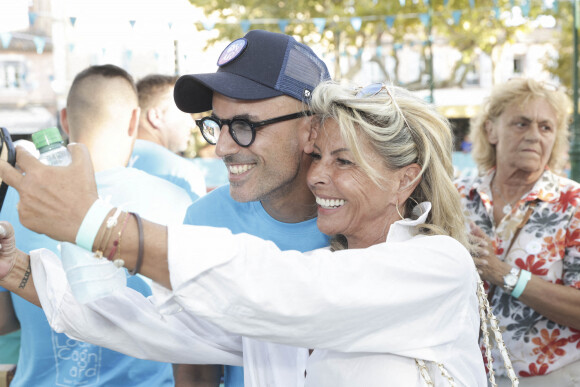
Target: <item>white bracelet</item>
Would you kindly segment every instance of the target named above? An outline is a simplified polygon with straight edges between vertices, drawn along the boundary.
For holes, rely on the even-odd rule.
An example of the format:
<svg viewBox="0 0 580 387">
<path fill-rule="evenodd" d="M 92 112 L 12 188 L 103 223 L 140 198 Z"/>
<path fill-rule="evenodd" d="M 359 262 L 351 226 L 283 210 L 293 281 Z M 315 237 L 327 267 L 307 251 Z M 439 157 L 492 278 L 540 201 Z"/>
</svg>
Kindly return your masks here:
<svg viewBox="0 0 580 387">
<path fill-rule="evenodd" d="M 521 270 L 519 278 L 512 292 L 511 291 L 511 296 L 515 298 L 519 298 L 523 292 L 528 282 L 531 278 L 531 274 L 529 271 L 525 270 Z"/>
<path fill-rule="evenodd" d="M 77 233 L 75 243 L 79 246 L 87 250 L 92 251 L 94 240 L 105 218 L 113 207 L 112 205 L 99 198 L 92 205 L 85 216 Z"/>
</svg>

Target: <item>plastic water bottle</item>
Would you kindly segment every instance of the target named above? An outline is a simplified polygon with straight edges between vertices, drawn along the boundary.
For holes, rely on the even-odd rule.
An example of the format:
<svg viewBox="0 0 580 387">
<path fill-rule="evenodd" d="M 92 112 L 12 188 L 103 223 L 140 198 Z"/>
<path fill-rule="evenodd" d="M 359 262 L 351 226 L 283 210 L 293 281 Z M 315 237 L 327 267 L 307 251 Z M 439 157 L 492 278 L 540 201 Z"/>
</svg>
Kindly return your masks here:
<svg viewBox="0 0 580 387">
<path fill-rule="evenodd" d="M 43 164 L 55 166 L 65 166 L 70 164 L 72 160 L 70 153 L 66 147 L 58 129 L 55 127 L 44 129 L 32 134 L 32 140 L 40 154 L 39 159 Z"/>
</svg>

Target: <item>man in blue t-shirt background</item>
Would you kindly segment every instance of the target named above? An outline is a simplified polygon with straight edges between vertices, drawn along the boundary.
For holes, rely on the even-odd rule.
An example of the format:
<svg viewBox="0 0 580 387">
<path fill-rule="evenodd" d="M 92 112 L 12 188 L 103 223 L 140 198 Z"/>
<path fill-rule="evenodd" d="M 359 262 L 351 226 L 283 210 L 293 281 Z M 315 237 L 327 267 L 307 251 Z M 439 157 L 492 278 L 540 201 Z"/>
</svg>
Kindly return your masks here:
<svg viewBox="0 0 580 387">
<path fill-rule="evenodd" d="M 125 70 L 112 65 L 90 66 L 76 76 L 68 95 L 67 106 L 61 113 L 63 128 L 72 141 L 85 144 L 91 154 L 99 195 L 103 199 L 126 210 L 136 212 L 147 218 L 162 224 L 178 224 L 182 222 L 187 208 L 192 201 L 185 191 L 171 183 L 133 168 L 126 168 L 136 136 L 139 113 L 136 90 L 132 78 Z M 175 386 L 171 364 L 138 359 L 104 348 L 72 339 L 51 329 L 42 309 L 23 299 L 0 288 L 1 309 L 0 316 L 19 323 L 22 335 L 20 357 L 11 387 L 98 386 L 157 386 L 168 387 Z M 0 214 L 1 219 L 11 222 L 15 231 L 17 247 L 25 252 L 44 247 L 59 254 L 59 243 L 43 235 L 32 232 L 20 224 L 16 206 L 19 200 L 16 190 L 10 188 Z M 150 280 L 138 275 L 127 278 L 127 285 L 146 296 L 151 295 Z M 14 325 L 0 324 L 0 333 L 14 329 Z"/>
<path fill-rule="evenodd" d="M 194 122 L 191 115 L 178 109 L 174 102 L 173 91 L 177 77 L 160 74 L 149 74 L 136 83 L 141 111 L 136 142 L 128 165 L 169 181 L 177 185 L 189 193 L 193 201 L 207 192 L 204 174 L 201 169 L 191 161 L 178 154 L 186 150 L 193 137 Z"/>
</svg>

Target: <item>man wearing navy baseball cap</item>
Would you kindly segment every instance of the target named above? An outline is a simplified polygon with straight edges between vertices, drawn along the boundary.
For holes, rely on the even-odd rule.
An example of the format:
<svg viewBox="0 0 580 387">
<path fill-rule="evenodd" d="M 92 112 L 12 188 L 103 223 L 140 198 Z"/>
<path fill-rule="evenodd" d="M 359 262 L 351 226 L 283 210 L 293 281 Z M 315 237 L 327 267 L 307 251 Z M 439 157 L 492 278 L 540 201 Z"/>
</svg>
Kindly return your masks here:
<svg viewBox="0 0 580 387">
<path fill-rule="evenodd" d="M 184 75 L 176 83 L 174 95 L 177 106 L 185 112 L 196 113 L 212 110 L 212 97 L 214 92 L 230 98 L 248 101 L 267 99 L 285 95 L 300 101 L 308 102 L 312 91 L 321 81 L 330 79 L 326 64 L 307 46 L 298 42 L 293 38 L 287 35 L 260 30 L 254 30 L 247 33 L 244 37 L 231 42 L 223 51 L 217 61 L 218 69 L 215 73 Z"/>
<path fill-rule="evenodd" d="M 248 233 L 274 242 L 282 249 L 307 251 L 328 245 L 328 237 L 319 232 L 316 223 L 316 209 L 315 200 L 306 183 L 306 175 L 311 157 L 303 152 L 310 137 L 311 119 L 308 105 L 312 91 L 320 82 L 330 79 L 326 66 L 310 48 L 287 35 L 254 29 L 228 45 L 217 60 L 218 69 L 216 73 L 184 75 L 177 81 L 174 91 L 175 102 L 181 110 L 191 113 L 211 111 L 211 115 L 196 121 L 202 134 L 209 143 L 216 144 L 216 153 L 227 166 L 230 184 L 216 189 L 194 203 L 189 209 L 185 219 L 186 224 L 226 227 L 236 233 Z M 243 386 L 245 377 L 247 385 L 257 385 L 294 386 L 303 381 L 308 350 L 244 338 L 228 351 L 242 352 L 245 371 L 238 367 L 225 366 L 225 387 Z M 218 374 L 217 367 L 180 365 L 177 372 L 177 383 L 202 373 L 209 378 Z"/>
</svg>

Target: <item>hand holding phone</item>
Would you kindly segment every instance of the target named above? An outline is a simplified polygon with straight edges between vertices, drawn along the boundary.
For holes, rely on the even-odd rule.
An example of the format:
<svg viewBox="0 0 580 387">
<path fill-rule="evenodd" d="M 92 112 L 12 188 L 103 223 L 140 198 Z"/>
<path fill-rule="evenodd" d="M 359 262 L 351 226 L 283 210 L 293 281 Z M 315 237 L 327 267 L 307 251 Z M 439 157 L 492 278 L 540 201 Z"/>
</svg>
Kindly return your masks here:
<svg viewBox="0 0 580 387">
<path fill-rule="evenodd" d="M 9 162 L 13 167 L 15 164 L 15 149 L 9 133 L 7 129 L 3 127 L 0 127 L 0 159 Z M 0 177 L 0 210 L 1 210 L 6 194 L 8 186 Z"/>
</svg>

